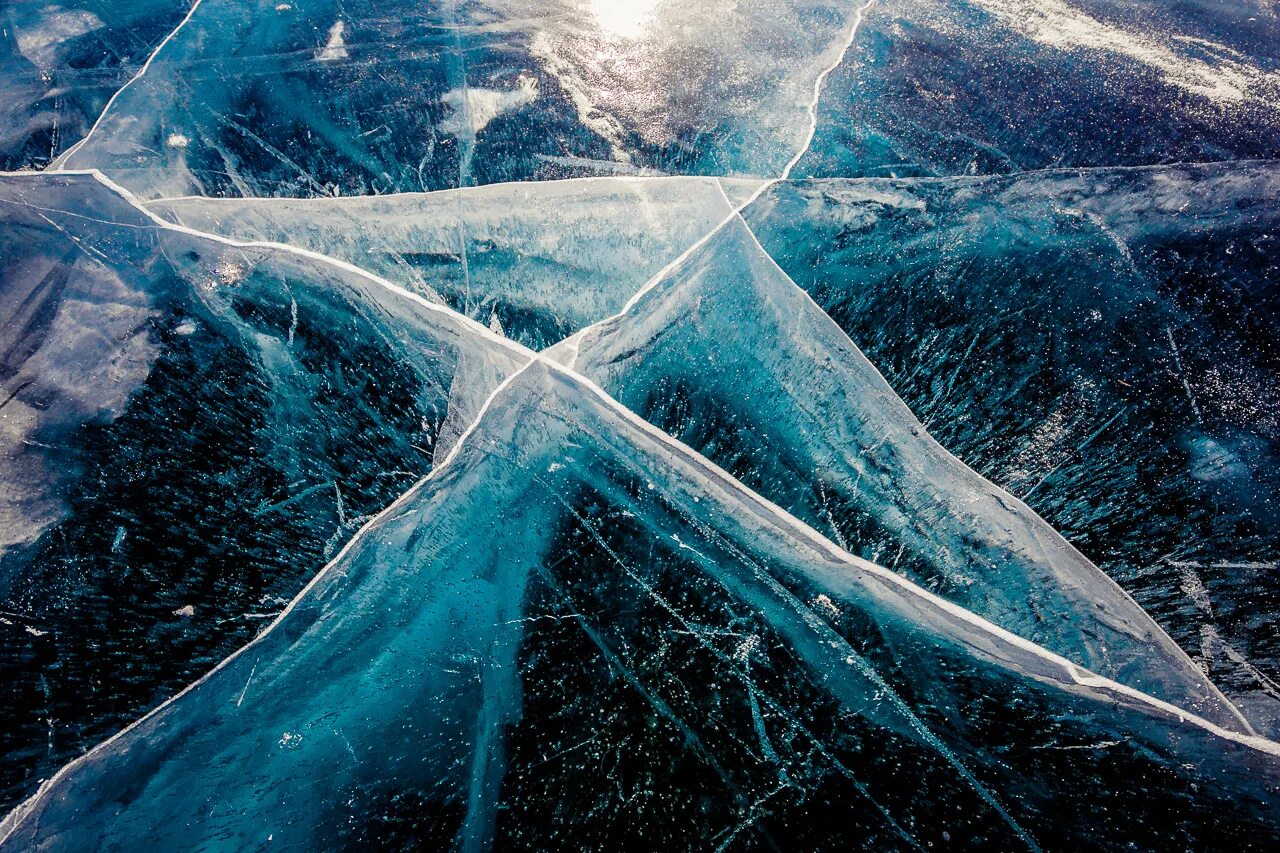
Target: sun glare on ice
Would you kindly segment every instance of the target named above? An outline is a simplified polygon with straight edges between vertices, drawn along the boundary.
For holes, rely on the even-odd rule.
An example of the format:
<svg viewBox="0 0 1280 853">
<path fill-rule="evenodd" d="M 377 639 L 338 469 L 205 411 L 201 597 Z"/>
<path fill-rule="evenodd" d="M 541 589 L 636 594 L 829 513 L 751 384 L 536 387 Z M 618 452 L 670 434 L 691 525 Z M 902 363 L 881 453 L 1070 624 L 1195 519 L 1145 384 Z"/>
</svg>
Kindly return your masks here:
<svg viewBox="0 0 1280 853">
<path fill-rule="evenodd" d="M 607 34 L 626 39 L 634 39 L 641 36 L 653 15 L 660 0 L 591 0 L 591 9 L 601 29 Z"/>
</svg>

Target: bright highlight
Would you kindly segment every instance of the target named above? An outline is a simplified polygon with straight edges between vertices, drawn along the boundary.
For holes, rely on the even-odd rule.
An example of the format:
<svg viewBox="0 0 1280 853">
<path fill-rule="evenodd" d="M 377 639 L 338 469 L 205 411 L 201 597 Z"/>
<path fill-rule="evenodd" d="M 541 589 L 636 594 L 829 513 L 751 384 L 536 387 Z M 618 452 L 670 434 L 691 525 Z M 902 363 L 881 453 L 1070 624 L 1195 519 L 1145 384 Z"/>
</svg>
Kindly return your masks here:
<svg viewBox="0 0 1280 853">
<path fill-rule="evenodd" d="M 607 34 L 624 39 L 635 39 L 640 37 L 650 22 L 660 0 L 591 0 L 591 9 L 596 18 L 601 29 Z"/>
</svg>

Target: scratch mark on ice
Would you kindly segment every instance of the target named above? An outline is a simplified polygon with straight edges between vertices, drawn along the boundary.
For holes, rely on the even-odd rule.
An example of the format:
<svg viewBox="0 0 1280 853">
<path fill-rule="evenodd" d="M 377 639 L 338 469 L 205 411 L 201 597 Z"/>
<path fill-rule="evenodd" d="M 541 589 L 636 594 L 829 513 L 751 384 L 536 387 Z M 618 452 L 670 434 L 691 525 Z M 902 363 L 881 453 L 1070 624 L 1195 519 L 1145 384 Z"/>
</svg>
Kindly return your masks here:
<svg viewBox="0 0 1280 853">
<path fill-rule="evenodd" d="M 1166 332 L 1179 376 L 1195 416 L 1197 423 L 1203 423 L 1202 414 L 1188 381 L 1181 361 L 1180 354 L 1170 327 L 1166 327 Z"/>
<path fill-rule="evenodd" d="M 256 662 L 255 662 L 246 681 L 241 693 L 237 700 L 236 706 L 240 707 L 243 702 L 249 686 L 256 671 Z"/>
</svg>

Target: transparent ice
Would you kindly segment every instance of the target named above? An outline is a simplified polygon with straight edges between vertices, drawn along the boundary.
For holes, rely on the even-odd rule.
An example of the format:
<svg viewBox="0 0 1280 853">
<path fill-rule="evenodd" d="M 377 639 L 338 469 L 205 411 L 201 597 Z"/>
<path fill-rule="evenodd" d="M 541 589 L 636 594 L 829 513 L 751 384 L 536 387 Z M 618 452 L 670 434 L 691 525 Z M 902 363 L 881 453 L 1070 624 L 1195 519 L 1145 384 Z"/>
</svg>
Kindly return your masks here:
<svg viewBox="0 0 1280 853">
<path fill-rule="evenodd" d="M 1280 350 L 1280 42 L 1267 4 L 1072 0 L 466 0 L 440 3 L 15 1 L 0 9 L 0 157 L 0 254 L 0 684 L 0 850 L 486 849 L 590 850 L 1273 849 L 1280 844 Z"/>
</svg>

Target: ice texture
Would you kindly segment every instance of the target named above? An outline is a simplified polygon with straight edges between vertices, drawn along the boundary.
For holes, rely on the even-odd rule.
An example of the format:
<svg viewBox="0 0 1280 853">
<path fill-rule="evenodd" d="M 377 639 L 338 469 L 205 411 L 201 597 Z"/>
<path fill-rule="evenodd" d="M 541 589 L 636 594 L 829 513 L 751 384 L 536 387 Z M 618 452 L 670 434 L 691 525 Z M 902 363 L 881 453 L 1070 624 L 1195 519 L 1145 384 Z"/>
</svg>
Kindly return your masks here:
<svg viewBox="0 0 1280 853">
<path fill-rule="evenodd" d="M 429 193 L 330 199 L 207 199 L 192 197 L 154 202 L 148 207 L 157 214 L 195 228 L 242 239 L 268 239 L 313 250 L 360 265 L 487 324 L 495 320 L 505 335 L 540 350 L 615 312 L 666 263 L 697 242 L 761 186 L 761 182 L 745 179 L 615 177 L 532 183 L 512 183 Z"/>
<path fill-rule="evenodd" d="M 0 170 L 45 166 L 85 136 L 113 93 L 136 74 L 157 45 L 187 12 L 187 0 L 61 0 L 55 3 L 38 0 L 10 0 L 0 10 Z"/>
<path fill-rule="evenodd" d="M 890 565 L 997 624 L 1108 677 L 1195 712 L 1225 727 L 1248 732 L 1249 726 L 1181 649 L 1112 581 L 1016 498 L 980 477 L 938 444 L 847 336 L 772 260 L 738 217 L 653 282 L 624 312 L 577 335 L 551 353 L 616 396 L 619 402 L 690 444 L 784 507 L 830 533 L 849 550 Z"/>
<path fill-rule="evenodd" d="M 148 69 L 115 96 L 90 133 L 58 161 L 67 168 L 98 168 L 141 196 L 331 196 L 427 190 L 515 180 L 596 174 L 672 172 L 688 174 L 777 176 L 806 139 L 814 82 L 841 57 L 862 10 L 834 0 L 746 0 L 726 6 L 713 0 L 655 4 L 642 32 L 624 34 L 610 28 L 610 18 L 582 0 L 532 0 L 528 2 L 351 2 L 265 3 L 260 0 L 202 0 L 154 56 Z"/>
<path fill-rule="evenodd" d="M 1276 779 L 1280 756 L 1271 742 L 1229 733 L 1085 671 L 840 549 L 570 373 L 536 362 L 506 384 L 449 459 L 368 525 L 264 634 L 184 693 L 62 772 L 3 823 L 3 850 L 135 846 L 396 844 L 407 833 L 434 846 L 608 846 L 639 838 L 662 848 L 762 842 L 796 826 L 806 846 L 870 841 L 878 848 L 920 847 L 958 832 L 994 845 L 1037 848 L 1036 836 L 1059 841 L 1103 830 L 1142 844 L 1167 809 L 1184 829 L 1205 821 L 1242 846 L 1270 837 L 1265 788 Z"/>
<path fill-rule="evenodd" d="M 1266 3 L 1138 0 L 876 0 L 843 62 L 828 78 L 822 92 L 817 134 L 793 176 L 835 177 L 987 174 L 1066 166 L 1120 166 L 1280 157 L 1280 54 L 1275 7 Z"/>
<path fill-rule="evenodd" d="M 0 608 L 6 619 L 0 678 L 8 687 L 0 701 L 0 742 L 7 757 L 2 785 L 7 797 L 131 720 L 242 644 L 368 519 L 429 470 L 456 420 L 468 424 L 491 389 L 528 358 L 524 351 L 454 313 L 386 285 L 367 273 L 267 244 L 235 244 L 166 227 L 91 175 L 61 173 L 0 178 L 0 240 L 5 261 L 0 288 L 0 336 L 5 394 L 0 400 Z"/>
<path fill-rule="evenodd" d="M 1129 592 L 1265 730 L 1276 732 L 1280 637 L 1271 614 L 1280 598 L 1274 566 L 1280 547 L 1280 483 L 1276 476 L 1280 391 L 1273 330 L 1280 313 L 1274 284 L 1280 265 L 1280 169 L 1272 162 L 1053 172 L 993 179 L 822 181 L 776 186 L 746 213 L 770 253 L 852 337 L 944 447 L 1035 509 Z"/>
<path fill-rule="evenodd" d="M 14 0 L 0 5 L 0 170 L 0 195 L 0 732 L 0 852 L 107 850 L 1014 850 L 1280 850 L 1280 173 L 1280 17 L 1259 0 L 383 0 Z"/>
</svg>

